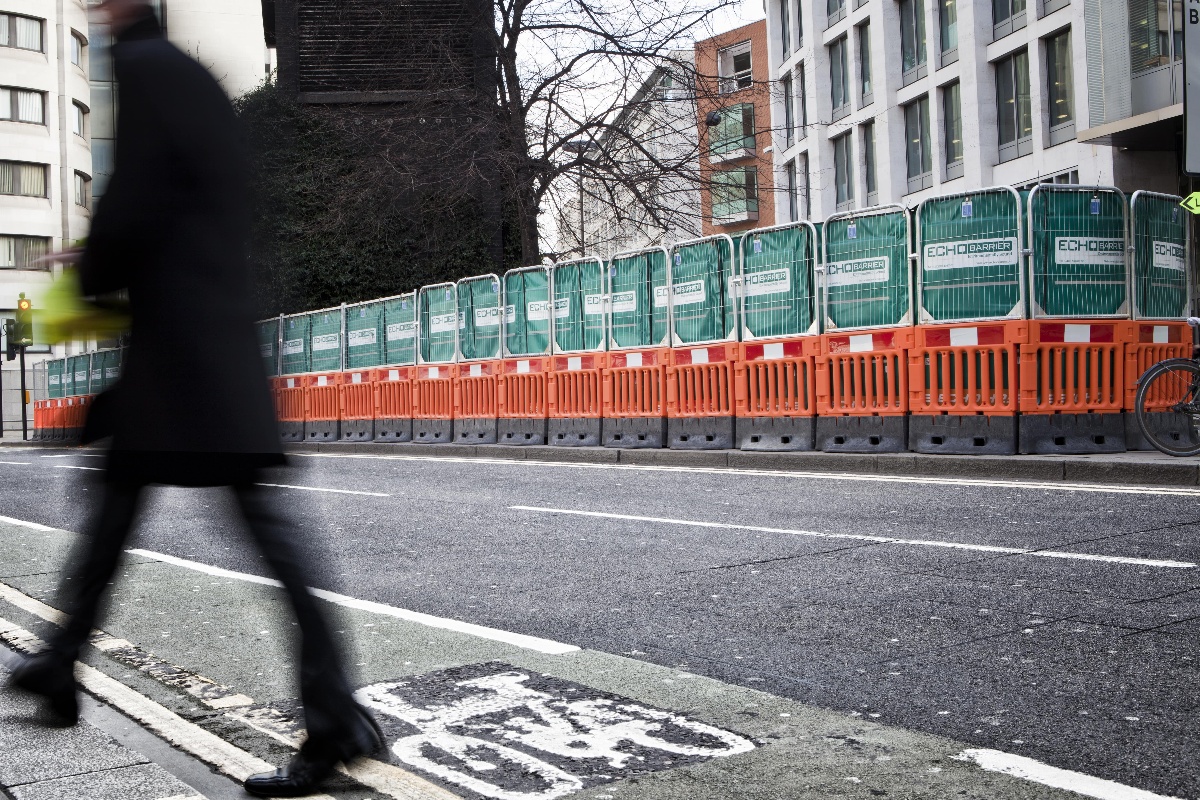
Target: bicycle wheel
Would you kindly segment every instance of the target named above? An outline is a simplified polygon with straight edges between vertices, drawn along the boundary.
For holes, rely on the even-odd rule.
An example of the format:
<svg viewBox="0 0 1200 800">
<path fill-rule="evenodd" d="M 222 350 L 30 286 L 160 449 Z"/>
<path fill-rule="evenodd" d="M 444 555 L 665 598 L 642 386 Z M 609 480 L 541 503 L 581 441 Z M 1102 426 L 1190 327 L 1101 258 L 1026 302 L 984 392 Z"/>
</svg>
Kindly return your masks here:
<svg viewBox="0 0 1200 800">
<path fill-rule="evenodd" d="M 1190 359 L 1171 359 L 1152 366 L 1141 378 L 1136 395 L 1135 410 L 1138 425 L 1147 441 L 1163 453 L 1174 456 L 1191 456 L 1200 454 L 1200 363 Z"/>
</svg>

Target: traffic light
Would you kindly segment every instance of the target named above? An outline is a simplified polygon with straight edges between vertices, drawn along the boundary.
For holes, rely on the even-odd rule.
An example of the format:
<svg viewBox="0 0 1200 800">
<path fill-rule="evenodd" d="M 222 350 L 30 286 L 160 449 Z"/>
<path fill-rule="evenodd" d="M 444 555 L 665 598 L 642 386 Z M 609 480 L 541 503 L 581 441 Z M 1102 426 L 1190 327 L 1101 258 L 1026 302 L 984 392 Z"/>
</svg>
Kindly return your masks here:
<svg viewBox="0 0 1200 800">
<path fill-rule="evenodd" d="M 17 324 L 15 320 L 11 319 L 4 319 L 4 332 L 6 343 L 6 360 L 11 361 L 16 359 L 18 350 L 17 343 Z"/>
<path fill-rule="evenodd" d="M 26 347 L 33 344 L 33 325 L 32 302 L 25 297 L 24 293 L 20 293 L 15 318 L 16 345 Z"/>
</svg>

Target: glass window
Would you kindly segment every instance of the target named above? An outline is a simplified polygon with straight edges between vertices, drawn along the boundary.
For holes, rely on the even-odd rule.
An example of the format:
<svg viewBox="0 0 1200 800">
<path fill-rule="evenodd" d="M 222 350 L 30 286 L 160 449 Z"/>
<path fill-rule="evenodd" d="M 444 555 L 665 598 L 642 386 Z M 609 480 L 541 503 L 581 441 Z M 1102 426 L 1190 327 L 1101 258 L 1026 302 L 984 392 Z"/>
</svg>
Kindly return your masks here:
<svg viewBox="0 0 1200 800">
<path fill-rule="evenodd" d="M 779 0 L 780 14 L 780 26 L 782 49 L 782 55 L 785 60 L 791 53 L 790 6 L 790 0 Z"/>
<path fill-rule="evenodd" d="M 920 179 L 932 174 L 929 132 L 929 101 L 926 95 L 904 107 L 905 123 L 907 173 L 910 192 L 931 184 Z M 915 181 L 921 181 L 919 186 Z"/>
<path fill-rule="evenodd" d="M 835 172 L 836 202 L 839 207 L 852 202 L 854 196 L 853 187 L 853 169 L 852 144 L 850 135 L 848 133 L 833 139 Z"/>
<path fill-rule="evenodd" d="M 871 121 L 862 126 L 862 144 L 864 156 L 866 188 L 868 194 L 874 194 L 877 190 L 876 158 L 875 151 L 875 123 Z"/>
<path fill-rule="evenodd" d="M 798 138 L 801 139 L 805 138 L 807 134 L 807 113 L 806 80 L 804 69 L 804 65 L 800 63 L 797 67 L 796 77 L 799 81 L 798 90 L 796 95 L 795 112 L 799 129 Z"/>
<path fill-rule="evenodd" d="M 73 103 L 72 128 L 74 134 L 84 138 L 86 129 L 85 118 L 86 113 L 83 107 L 76 103 Z"/>
<path fill-rule="evenodd" d="M 82 173 L 76 171 L 75 176 L 74 188 L 75 204 L 84 208 L 90 208 L 90 185 L 91 181 Z"/>
<path fill-rule="evenodd" d="M 1023 15 L 1026 9 L 1027 0 L 992 0 L 994 30 L 993 34 L 996 39 L 1024 26 Z M 1021 20 L 1013 19 L 1022 15 Z"/>
<path fill-rule="evenodd" d="M 859 72 L 861 97 L 864 103 L 872 94 L 871 58 L 870 47 L 870 23 L 866 22 L 856 28 L 859 59 Z"/>
<path fill-rule="evenodd" d="M 83 66 L 83 55 L 85 43 L 79 35 L 72 33 L 71 38 L 71 63 L 82 68 Z"/>
<path fill-rule="evenodd" d="M 906 73 L 926 63 L 926 36 L 923 0 L 901 0 L 900 6 L 902 69 Z"/>
<path fill-rule="evenodd" d="M 14 121 L 40 125 L 45 125 L 45 95 L 41 92 L 9 87 L 0 87 L 0 120 Z"/>
<path fill-rule="evenodd" d="M 0 194 L 35 197 L 47 197 L 47 183 L 46 179 L 47 165 L 8 161 L 0 161 Z"/>
<path fill-rule="evenodd" d="M 789 221 L 799 221 L 799 205 L 797 175 L 797 167 L 795 161 L 789 161 L 786 166 L 786 188 L 788 200 L 789 217 Z"/>
<path fill-rule="evenodd" d="M 40 52 L 44 52 L 43 29 L 43 20 L 34 18 L 7 14 L 0 14 L 0 46 L 4 46 Z"/>
<path fill-rule="evenodd" d="M 956 49 L 958 45 L 957 36 L 957 0 L 940 0 L 939 9 L 940 49 L 943 53 Z"/>
<path fill-rule="evenodd" d="M 720 91 L 726 93 L 748 88 L 752 85 L 753 81 L 751 53 L 751 43 L 747 41 L 718 51 L 718 67 Z"/>
<path fill-rule="evenodd" d="M 49 265 L 34 265 L 35 261 L 49 254 L 51 240 L 47 238 L 4 235 L 0 235 L 0 268 L 15 269 L 49 269 Z"/>
<path fill-rule="evenodd" d="M 799 165 L 798 170 L 801 183 L 800 191 L 801 193 L 801 205 L 804 219 L 810 219 L 812 214 L 811 207 L 810 180 L 808 157 L 805 153 L 799 157 Z"/>
<path fill-rule="evenodd" d="M 726 155 L 739 150 L 755 150 L 755 106 L 751 103 L 742 103 L 720 111 L 721 122 L 709 129 L 710 143 L 710 153 L 714 155 Z"/>
<path fill-rule="evenodd" d="M 757 188 L 757 170 L 753 166 L 714 173 L 712 179 L 712 214 L 715 219 L 742 216 L 758 212 Z"/>
<path fill-rule="evenodd" d="M 840 18 L 839 14 L 844 11 L 845 0 L 827 0 L 827 16 Z"/>
<path fill-rule="evenodd" d="M 1046 41 L 1048 103 L 1049 123 L 1052 128 L 1073 122 L 1073 87 L 1071 57 L 1070 36 L 1069 30 Z"/>
<path fill-rule="evenodd" d="M 781 80 L 781 90 L 783 109 L 784 129 L 786 146 L 790 146 L 794 142 L 795 130 L 795 123 L 793 107 L 793 80 L 791 74 L 786 74 Z"/>
<path fill-rule="evenodd" d="M 1032 127 L 1030 91 L 1027 53 L 1022 50 L 996 63 L 999 143 L 1003 146 L 1031 137 Z M 1014 154 L 1007 154 L 1008 159 L 1017 156 Z M 1002 153 L 1002 161 L 1006 159 Z"/>
<path fill-rule="evenodd" d="M 942 92 L 944 121 L 945 125 L 945 164 L 951 164 L 963 161 L 962 121 L 961 110 L 960 83 L 956 81 L 944 87 Z"/>
<path fill-rule="evenodd" d="M 846 37 L 844 36 L 835 41 L 829 46 L 830 58 L 830 73 L 832 106 L 835 111 L 849 105 L 849 98 L 847 68 L 847 44 Z"/>
</svg>

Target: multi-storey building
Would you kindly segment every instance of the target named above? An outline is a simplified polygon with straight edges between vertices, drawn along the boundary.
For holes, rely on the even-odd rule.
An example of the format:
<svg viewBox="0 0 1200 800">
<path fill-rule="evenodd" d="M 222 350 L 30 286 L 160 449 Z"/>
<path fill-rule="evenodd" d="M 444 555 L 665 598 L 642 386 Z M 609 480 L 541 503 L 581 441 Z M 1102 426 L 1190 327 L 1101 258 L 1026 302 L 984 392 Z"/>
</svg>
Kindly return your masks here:
<svg viewBox="0 0 1200 800">
<path fill-rule="evenodd" d="M 1156 153 L 1120 150 L 1083 134 L 1091 124 L 1112 118 L 1106 81 L 1114 81 L 1093 54 L 1100 40 L 1153 69 L 1166 66 L 1176 48 L 1168 5 L 1180 1 L 1133 2 L 1120 24 L 1099 15 L 1100 5 L 1127 5 L 1106 0 L 766 0 L 768 45 L 778 146 L 773 155 L 783 219 L 822 218 L 834 212 L 893 202 L 912 207 L 927 196 L 997 185 L 1023 186 L 1046 181 L 1112 185 L 1125 189 L 1179 190 L 1175 163 Z M 1125 66 L 1126 99 L 1131 71 Z"/>
</svg>

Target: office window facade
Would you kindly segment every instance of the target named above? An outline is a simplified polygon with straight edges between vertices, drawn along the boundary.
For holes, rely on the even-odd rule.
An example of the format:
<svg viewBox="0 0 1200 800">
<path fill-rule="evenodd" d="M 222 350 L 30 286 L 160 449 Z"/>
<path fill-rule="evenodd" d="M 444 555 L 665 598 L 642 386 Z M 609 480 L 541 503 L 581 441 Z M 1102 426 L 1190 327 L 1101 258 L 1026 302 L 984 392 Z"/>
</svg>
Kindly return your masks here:
<svg viewBox="0 0 1200 800">
<path fill-rule="evenodd" d="M 751 103 L 742 103 L 720 110 L 721 122 L 709 129 L 710 156 L 731 156 L 740 155 L 745 151 L 753 152 L 755 148 L 755 106 Z"/>
<path fill-rule="evenodd" d="M 0 46 L 9 47 L 45 53 L 44 20 L 11 14 L 0 14 Z"/>
<path fill-rule="evenodd" d="M 34 197 L 47 198 L 47 165 L 32 163 L 8 161 L 0 161 L 0 195 Z"/>
<path fill-rule="evenodd" d="M 86 138 L 86 129 L 87 111 L 80 103 L 72 103 L 72 131 L 75 135 Z"/>
<path fill-rule="evenodd" d="M 1182 60 L 1183 47 L 1182 0 L 1129 0 L 1130 58 L 1132 74 L 1137 75 Z"/>
<path fill-rule="evenodd" d="M 781 53 L 784 60 L 790 56 L 792 48 L 792 44 L 790 4 L 792 0 L 778 0 L 779 4 L 779 11 L 781 42 Z"/>
<path fill-rule="evenodd" d="M 86 209 L 91 209 L 91 201 L 90 188 L 91 180 L 83 173 L 76 171 L 74 177 L 74 200 L 76 205 Z"/>
<path fill-rule="evenodd" d="M 806 80 L 804 66 L 802 63 L 797 66 L 795 74 L 796 84 L 796 91 L 794 107 L 798 132 L 797 138 L 802 141 L 807 135 L 808 120 L 807 115 L 807 103 Z"/>
<path fill-rule="evenodd" d="M 40 125 L 46 125 L 45 110 L 45 94 L 38 91 L 9 87 L 0 87 L 0 120 Z"/>
<path fill-rule="evenodd" d="M 49 254 L 51 242 L 50 238 L 4 235 L 0 235 L 0 269 L 32 269 L 49 270 L 49 265 L 34 263 L 39 259 Z"/>
<path fill-rule="evenodd" d="M 992 0 L 993 22 L 993 40 L 999 39 L 1026 26 L 1026 10 L 1027 0 Z"/>
<path fill-rule="evenodd" d="M 1053 146 L 1075 138 L 1073 84 L 1070 32 L 1066 31 L 1045 41 L 1045 47 L 1047 78 L 1047 102 L 1049 145 Z"/>
<path fill-rule="evenodd" d="M 740 220 L 757 218 L 758 208 L 757 185 L 757 169 L 753 166 L 715 172 L 711 181 L 712 215 L 715 220 Z"/>
<path fill-rule="evenodd" d="M 753 82 L 753 76 L 751 52 L 751 42 L 746 41 L 718 51 L 719 90 L 723 93 L 729 93 L 752 87 Z"/>
<path fill-rule="evenodd" d="M 788 201 L 789 217 L 789 221 L 795 222 L 799 220 L 799 207 L 797 165 L 795 161 L 789 161 L 785 168 L 785 182 Z"/>
<path fill-rule="evenodd" d="M 942 89 L 942 109 L 944 125 L 945 172 L 947 181 L 964 175 L 963 157 L 964 157 L 962 116 L 961 107 L 961 89 L 959 81 L 955 81 Z"/>
<path fill-rule="evenodd" d="M 861 125 L 861 137 L 864 160 L 865 181 L 867 194 L 866 201 L 866 206 L 873 206 L 878 204 L 878 188 L 875 143 L 875 125 L 874 120 Z"/>
<path fill-rule="evenodd" d="M 786 146 L 790 147 L 795 139 L 794 92 L 793 77 L 787 73 L 780 81 L 781 100 L 783 108 L 784 133 Z"/>
<path fill-rule="evenodd" d="M 927 47 L 924 8 L 922 0 L 900 0 L 900 14 L 902 70 L 902 81 L 905 86 L 926 75 Z"/>
<path fill-rule="evenodd" d="M 940 65 L 943 66 L 958 61 L 957 0 L 940 0 L 938 10 Z"/>
<path fill-rule="evenodd" d="M 1032 120 L 1029 75 L 1028 56 L 1027 51 L 1021 50 L 997 62 L 995 68 L 998 110 L 997 125 L 1000 163 L 1032 153 Z"/>
<path fill-rule="evenodd" d="M 873 99 L 873 88 L 871 67 L 870 30 L 870 25 L 869 21 L 859 25 L 856 29 L 856 33 L 858 52 L 860 101 L 862 107 L 872 104 Z"/>
<path fill-rule="evenodd" d="M 835 174 L 835 196 L 836 206 L 838 210 L 853 208 L 854 190 L 853 165 L 853 152 L 851 136 L 848 132 L 833 139 Z"/>
<path fill-rule="evenodd" d="M 847 0 L 826 0 L 827 17 L 826 28 L 840 21 L 845 17 L 846 11 L 845 4 Z"/>
<path fill-rule="evenodd" d="M 82 36 L 76 33 L 72 32 L 71 37 L 71 63 L 83 69 L 84 65 L 84 52 L 86 43 Z"/>
<path fill-rule="evenodd" d="M 929 99 L 927 94 L 904 107 L 906 145 L 907 189 L 909 194 L 929 187 L 933 185 L 932 168 L 932 160 L 929 124 L 930 124 Z"/>
<path fill-rule="evenodd" d="M 831 97 L 833 112 L 833 117 L 835 121 L 849 114 L 850 110 L 849 84 L 847 52 L 847 38 L 843 36 L 836 40 L 829 46 Z"/>
</svg>

